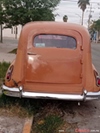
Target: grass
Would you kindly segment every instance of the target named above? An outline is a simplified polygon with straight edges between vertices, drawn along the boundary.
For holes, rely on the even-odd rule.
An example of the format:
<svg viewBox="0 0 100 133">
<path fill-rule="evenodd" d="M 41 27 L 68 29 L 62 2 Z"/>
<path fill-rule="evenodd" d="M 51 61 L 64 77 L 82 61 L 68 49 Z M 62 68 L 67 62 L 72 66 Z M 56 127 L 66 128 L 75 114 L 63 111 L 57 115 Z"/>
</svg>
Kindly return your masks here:
<svg viewBox="0 0 100 133">
<path fill-rule="evenodd" d="M 17 49 L 18 48 L 14 49 L 8 53 L 16 54 L 17 53 Z"/>
<path fill-rule="evenodd" d="M 30 110 L 29 108 L 27 113 L 27 108 L 22 105 L 26 105 L 25 102 L 26 102 L 29 106 L 28 101 L 22 100 L 17 98 L 13 98 L 2 95 L 0 95 L 0 115 L 6 114 L 7 115 L 17 115 L 21 117 L 28 116 L 30 114 Z M 10 64 L 11 63 L 4 62 L 0 62 L 0 89 L 2 84 L 2 83 L 4 80 L 5 75 L 8 68 Z"/>
<path fill-rule="evenodd" d="M 57 115 L 51 114 L 49 115 L 48 115 L 41 119 L 37 122 L 35 130 L 36 130 L 36 133 L 56 133 L 57 132 L 59 127 L 62 125 L 63 121 L 64 120 Z"/>
<path fill-rule="evenodd" d="M 11 63 L 5 62 L 0 62 L 0 87 L 3 81 L 7 70 L 10 64 Z"/>
<path fill-rule="evenodd" d="M 5 76 L 7 70 L 10 64 L 11 63 L 4 62 L 0 62 L 0 79 L 3 79 Z"/>
<path fill-rule="evenodd" d="M 26 117 L 36 113 L 39 108 L 41 108 L 41 102 L 38 102 L 38 100 L 34 100 L 34 103 L 32 99 L 22 99 L 18 98 L 8 97 L 4 95 L 0 95 L 0 115 L 1 115 L 6 112 L 6 114 L 11 115 L 17 115 L 21 117 L 25 117 L 26 115 Z M 4 62 L 0 62 L 0 87 L 1 89 L 1 85 L 3 81 L 7 70 L 10 64 L 11 63 Z"/>
<path fill-rule="evenodd" d="M 64 108 L 66 108 L 66 104 L 64 102 L 52 100 L 48 101 L 50 100 L 45 100 L 44 104 L 42 104 L 42 107 L 40 109 L 37 113 L 37 114 L 34 115 L 34 122 L 32 128 L 32 132 L 30 133 L 60 133 L 61 130 L 64 133 L 75 133 L 75 128 L 77 128 L 77 123 L 75 123 L 71 124 L 65 121 L 64 118 Z"/>
<path fill-rule="evenodd" d="M 1 95 L 0 98 L 0 115 L 13 116 L 17 116 L 21 118 L 31 117 L 33 114 L 34 118 L 34 119 L 32 127 L 32 132 L 30 133 L 59 133 L 59 130 L 63 130 L 68 132 L 69 133 L 74 133 L 74 131 L 77 127 L 77 123 L 73 123 L 71 124 L 64 121 L 64 116 L 62 105 L 65 105 L 63 102 L 56 101 L 50 100 L 46 100 L 28 99 L 23 99 L 11 97 L 8 97 L 4 95 Z M 59 103 L 63 104 L 60 106 Z M 65 131 L 64 133 L 66 133 Z"/>
<path fill-rule="evenodd" d="M 34 118 L 34 119 L 32 127 L 32 132 L 30 133 L 59 133 L 60 130 L 66 131 L 62 133 L 76 133 L 74 132 L 77 127 L 77 123 L 68 123 L 64 121 L 64 117 L 63 108 L 60 106 L 65 105 L 65 104 L 61 102 L 61 104 L 63 105 L 59 106 L 59 101 L 47 100 L 28 99 L 23 99 L 11 97 L 8 97 L 4 95 L 3 94 L 0 98 L 0 115 L 13 116 L 17 116 L 21 118 L 31 117 L 33 114 Z"/>
<path fill-rule="evenodd" d="M 38 111 L 41 106 L 39 104 L 38 99 L 36 102 L 34 99 L 34 103 L 32 99 L 23 99 L 11 97 L 8 97 L 4 95 L 1 95 L 0 98 L 0 115 L 7 114 L 5 115 L 12 116 L 18 116 L 23 118 L 25 117 L 29 117 L 33 115 L 34 113 L 35 115 L 37 111 L 37 109 Z"/>
<path fill-rule="evenodd" d="M 54 103 L 53 104 L 50 102 L 47 101 L 49 100 L 45 100 L 44 104 L 42 106 L 41 110 L 35 115 L 34 122 L 32 127 L 32 131 L 34 131 L 30 133 L 56 133 L 58 132 L 58 128 L 63 124 L 63 120 L 61 116 L 61 109 L 60 111 Z"/>
</svg>

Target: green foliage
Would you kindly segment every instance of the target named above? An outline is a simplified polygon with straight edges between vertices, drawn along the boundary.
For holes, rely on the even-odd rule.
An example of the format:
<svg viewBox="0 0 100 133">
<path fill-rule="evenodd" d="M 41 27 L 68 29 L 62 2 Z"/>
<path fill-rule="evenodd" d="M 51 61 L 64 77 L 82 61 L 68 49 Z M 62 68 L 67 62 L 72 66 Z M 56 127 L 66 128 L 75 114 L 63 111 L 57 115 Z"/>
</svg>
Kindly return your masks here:
<svg viewBox="0 0 100 133">
<path fill-rule="evenodd" d="M 80 10 L 81 8 L 84 13 L 85 10 L 87 5 L 90 5 L 90 1 L 89 3 L 90 0 L 78 0 L 78 5 L 80 8 Z"/>
<path fill-rule="evenodd" d="M 0 79 L 3 79 L 5 76 L 7 70 L 10 64 L 11 63 L 4 62 L 0 62 Z"/>
<path fill-rule="evenodd" d="M 27 23 L 27 22 L 34 21 L 53 21 L 55 20 L 55 16 L 54 16 L 53 12 L 55 9 L 55 8 L 60 1 L 61 0 L 3 0 L 4 12 L 6 16 L 6 19 L 5 24 L 6 22 L 6 27 L 10 27 L 15 26 L 20 24 L 23 25 Z"/>
<path fill-rule="evenodd" d="M 3 7 L 3 2 L 4 1 L 0 0 L 0 25 L 3 24 L 5 19 Z"/>
<path fill-rule="evenodd" d="M 99 19 L 95 21 L 93 21 L 93 23 L 90 28 L 91 30 L 95 30 L 100 31 L 100 19 Z"/>
<path fill-rule="evenodd" d="M 39 133 L 56 133 L 58 128 L 60 127 L 63 122 L 63 119 L 61 118 L 57 115 L 49 115 L 45 117 L 44 118 L 44 119 L 38 122 L 36 126 L 36 132 Z"/>
</svg>

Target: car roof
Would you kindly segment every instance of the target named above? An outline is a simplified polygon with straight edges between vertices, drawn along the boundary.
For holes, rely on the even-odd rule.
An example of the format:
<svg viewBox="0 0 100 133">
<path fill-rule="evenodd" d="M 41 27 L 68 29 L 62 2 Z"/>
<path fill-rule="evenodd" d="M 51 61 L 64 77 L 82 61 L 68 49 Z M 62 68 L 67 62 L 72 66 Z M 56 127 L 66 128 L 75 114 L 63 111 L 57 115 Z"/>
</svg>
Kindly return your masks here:
<svg viewBox="0 0 100 133">
<path fill-rule="evenodd" d="M 50 21 L 33 21 L 35 22 L 30 22 L 26 24 L 23 28 L 23 30 L 28 30 L 30 27 L 30 29 L 34 27 L 41 28 L 54 28 L 52 29 L 63 28 L 69 30 L 75 30 L 81 33 L 84 32 L 88 34 L 89 34 L 87 29 L 83 26 L 78 24 L 65 22 Z"/>
</svg>

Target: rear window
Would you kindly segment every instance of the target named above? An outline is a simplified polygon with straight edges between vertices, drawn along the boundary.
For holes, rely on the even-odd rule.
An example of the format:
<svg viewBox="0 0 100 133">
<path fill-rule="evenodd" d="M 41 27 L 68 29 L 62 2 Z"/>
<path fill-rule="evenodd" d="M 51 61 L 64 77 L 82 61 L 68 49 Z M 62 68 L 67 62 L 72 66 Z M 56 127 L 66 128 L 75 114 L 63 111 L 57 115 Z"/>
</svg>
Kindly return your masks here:
<svg viewBox="0 0 100 133">
<path fill-rule="evenodd" d="M 34 46 L 37 47 L 51 47 L 62 48 L 66 48 L 75 49 L 77 46 L 76 39 L 70 36 L 60 35 L 53 35 L 55 34 L 51 35 L 52 34 L 46 35 L 48 34 L 41 34 L 43 35 L 39 35 L 35 36 L 34 41 Z"/>
</svg>

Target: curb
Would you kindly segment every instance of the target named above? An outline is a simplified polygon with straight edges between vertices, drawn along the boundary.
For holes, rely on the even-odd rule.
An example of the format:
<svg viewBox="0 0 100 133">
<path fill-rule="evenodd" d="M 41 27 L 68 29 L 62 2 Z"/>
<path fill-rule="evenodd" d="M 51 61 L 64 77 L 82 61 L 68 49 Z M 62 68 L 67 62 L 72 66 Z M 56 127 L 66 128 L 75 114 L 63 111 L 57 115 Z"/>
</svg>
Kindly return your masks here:
<svg viewBox="0 0 100 133">
<path fill-rule="evenodd" d="M 31 129 L 33 120 L 33 116 L 30 118 L 26 118 L 22 132 L 23 133 L 31 133 Z"/>
</svg>

